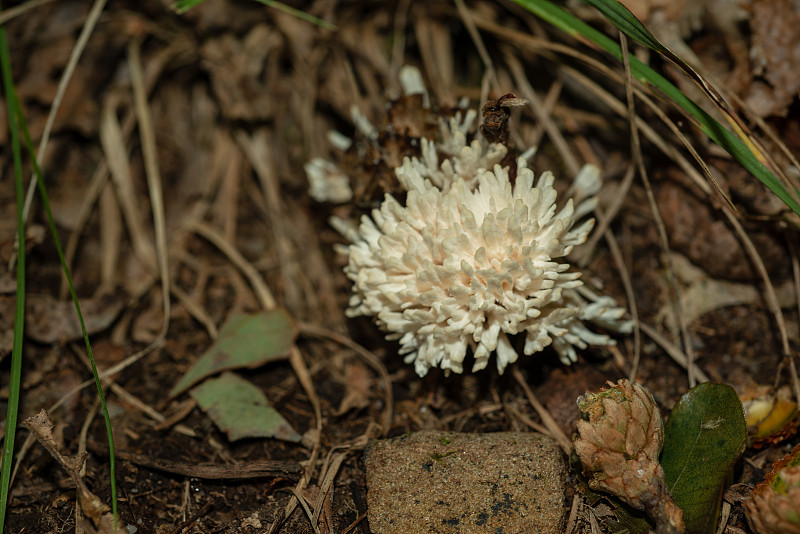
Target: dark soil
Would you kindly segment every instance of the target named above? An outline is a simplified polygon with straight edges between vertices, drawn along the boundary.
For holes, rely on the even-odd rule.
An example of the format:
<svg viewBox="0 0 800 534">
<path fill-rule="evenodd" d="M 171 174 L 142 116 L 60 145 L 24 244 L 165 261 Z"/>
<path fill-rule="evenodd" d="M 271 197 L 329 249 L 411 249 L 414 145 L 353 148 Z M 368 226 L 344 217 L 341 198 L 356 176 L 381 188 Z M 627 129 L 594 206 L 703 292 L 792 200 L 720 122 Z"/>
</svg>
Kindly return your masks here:
<svg viewBox="0 0 800 534">
<path fill-rule="evenodd" d="M 321 532 L 369 532 L 361 451 L 369 439 L 426 429 L 484 432 L 530 429 L 517 413 L 537 422 L 541 420 L 509 373 L 499 377 L 493 365 L 478 375 L 449 376 L 434 371 L 421 380 L 369 320 L 344 317 L 350 289 L 332 245 L 343 240 L 326 222 L 335 209 L 309 199 L 303 165 L 314 156 L 343 161 L 325 137 L 331 129 L 354 135 L 350 109 L 354 105 L 375 125 L 385 125 L 387 103 L 400 94 L 397 73 L 404 63 L 420 67 L 437 110 L 447 110 L 465 96 L 477 110 L 486 99 L 521 90 L 510 65 L 517 60 L 541 99 L 553 90 L 548 119 L 563 134 L 574 157 L 601 166 L 608 192 L 600 196 L 606 209 L 616 198 L 631 158 L 628 123 L 568 72 L 573 67 L 598 82 L 624 103 L 624 88 L 576 59 L 547 49 L 542 43 L 565 43 L 622 73 L 615 61 L 576 43 L 513 3 L 466 1 L 467 19 L 452 2 L 290 2 L 294 7 L 336 24 L 332 31 L 251 1 L 210 0 L 180 16 L 166 1 L 111 1 L 101 15 L 67 89 L 41 162 L 53 214 L 88 321 L 97 367 L 105 370 L 144 348 L 145 355 L 111 377 L 135 402 L 105 385 L 118 456 L 116 472 L 120 525 L 141 534 L 265 532 L 281 519 L 296 486 L 313 509 L 320 491 L 331 490 L 319 517 Z M 758 385 L 791 384 L 776 321 L 765 302 L 763 280 L 721 208 L 721 198 L 696 184 L 681 165 L 645 138 L 642 151 L 673 252 L 699 269 L 702 280 L 732 282 L 755 291 L 746 301 L 696 314 L 684 309 L 697 364 L 711 379 L 743 390 Z M 111 503 L 107 439 L 93 384 L 73 394 L 74 388 L 91 377 L 41 200 L 37 195 L 27 224 L 27 309 L 20 420 L 48 409 L 59 449 L 68 456 L 87 448 L 85 483 L 106 505 Z M 300 327 L 297 345 L 303 365 L 284 359 L 239 372 L 262 390 L 275 408 L 303 438 L 300 443 L 256 437 L 232 442 L 185 394 L 169 399 L 166 393 L 213 341 L 212 332 L 234 314 L 264 307 L 246 274 L 198 229 L 202 222 L 241 254 Z M 5 23 L 17 90 L 37 147 L 62 74 L 92 5 L 84 0 L 65 0 L 36 7 Z M 737 218 L 753 241 L 779 294 L 795 356 L 800 339 L 791 261 L 797 261 L 797 220 L 762 186 L 692 128 L 683 129 L 738 208 Z M 611 226 L 633 288 L 640 319 L 680 348 L 668 267 L 642 181 L 637 176 Z M 14 448 L 19 462 L 9 498 L 7 533 L 75 532 L 76 486 L 51 455 L 20 426 Z M 634 338 L 621 336 L 617 352 L 589 349 L 568 369 L 550 350 L 517 364 L 543 404 L 569 436 L 574 430 L 576 395 L 631 374 Z M 11 144 L 6 126 L 0 129 L 0 375 L 4 407 L 8 396 L 16 269 L 9 270 L 17 227 Z M 132 91 L 131 49 L 140 53 L 163 193 L 172 305 L 166 339 L 158 338 L 164 317 L 150 190 Z M 779 72 L 759 79 L 746 65 L 735 72 L 740 97 L 763 99 L 764 118 L 795 154 L 799 148 L 797 88 L 765 96 L 755 88 L 782 79 Z M 637 379 L 652 391 L 665 414 L 689 387 L 687 373 L 655 341 L 643 334 Z M 568 184 L 572 169 L 528 107 L 511 115 L 518 150 L 538 144 L 534 170 L 551 169 Z M 719 29 L 708 17 L 684 43 L 715 73 L 722 53 L 730 65 L 747 61 L 734 52 L 766 38 L 757 28 L 726 36 L 727 52 L 707 45 Z M 602 238 L 588 259 L 584 277 L 627 306 L 623 275 Z M 759 469 L 737 469 L 735 481 L 753 485 L 796 440 L 745 452 Z M 373 353 L 389 374 L 394 401 L 391 426 L 381 429 L 386 399 L 379 374 L 335 335 L 354 341 Z M 500 82 L 481 92 L 485 68 L 466 22 L 477 23 Z M 277 531 L 287 533 L 314 532 L 299 506 Z M 640 106 L 643 118 L 680 154 L 686 153 L 668 129 Z M 346 454 L 330 489 L 323 482 L 333 452 Z M 735 503 L 727 524 L 750 533 L 739 503 Z M 298 377 L 308 372 L 322 415 L 317 421 L 314 400 Z M 201 463 L 216 465 L 215 477 L 192 471 Z M 252 471 L 257 462 L 276 462 L 269 473 Z M 167 418 L 163 425 L 141 410 L 143 405 Z M 766 144 L 781 165 L 789 166 L 772 143 Z M 685 293 L 693 283 L 678 276 L 678 284 Z M 391 182 L 372 192 L 378 200 Z M 765 69 L 779 69 L 768 56 Z"/>
</svg>

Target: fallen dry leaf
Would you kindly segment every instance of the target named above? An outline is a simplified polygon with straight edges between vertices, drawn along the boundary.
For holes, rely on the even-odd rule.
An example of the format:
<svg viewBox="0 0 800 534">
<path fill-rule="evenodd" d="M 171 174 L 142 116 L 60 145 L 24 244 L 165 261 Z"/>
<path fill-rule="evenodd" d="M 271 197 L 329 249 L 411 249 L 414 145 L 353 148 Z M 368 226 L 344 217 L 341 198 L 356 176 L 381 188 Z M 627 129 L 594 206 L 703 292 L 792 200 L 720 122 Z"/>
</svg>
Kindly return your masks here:
<svg viewBox="0 0 800 534">
<path fill-rule="evenodd" d="M 86 530 L 94 534 L 114 534 L 114 523 L 113 516 L 108 511 L 108 507 L 95 495 L 86 486 L 79 472 L 87 457 L 87 451 L 73 457 L 62 455 L 52 434 L 53 424 L 46 410 L 42 410 L 36 415 L 23 420 L 23 425 L 34 435 L 69 475 L 78 488 L 80 504 L 83 514 L 91 520 L 91 524 L 87 523 L 83 525 Z"/>
<path fill-rule="evenodd" d="M 345 394 L 335 414 L 336 416 L 341 415 L 352 409 L 362 409 L 369 405 L 369 395 L 371 387 L 370 372 L 365 366 L 357 363 L 346 364 L 345 373 Z"/>
<path fill-rule="evenodd" d="M 26 300 L 26 314 L 25 333 L 27 337 L 41 343 L 62 343 L 83 338 L 73 301 L 59 301 L 48 295 L 27 295 Z M 91 335 L 104 330 L 109 327 L 119 314 L 125 304 L 124 299 L 114 295 L 107 295 L 96 299 L 80 299 L 80 305 L 87 333 Z"/>
</svg>

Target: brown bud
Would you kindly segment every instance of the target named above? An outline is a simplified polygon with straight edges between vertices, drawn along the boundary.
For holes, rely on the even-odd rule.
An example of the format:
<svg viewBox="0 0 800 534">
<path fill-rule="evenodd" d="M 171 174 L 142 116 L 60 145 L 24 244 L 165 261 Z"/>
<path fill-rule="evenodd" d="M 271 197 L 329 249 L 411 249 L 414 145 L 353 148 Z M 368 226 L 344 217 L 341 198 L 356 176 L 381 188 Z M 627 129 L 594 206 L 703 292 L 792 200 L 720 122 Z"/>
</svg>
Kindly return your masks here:
<svg viewBox="0 0 800 534">
<path fill-rule="evenodd" d="M 616 495 L 635 508 L 644 510 L 645 506 L 641 499 L 654 479 L 663 481 L 663 473 L 658 461 L 663 441 L 663 424 L 658 408 L 649 392 L 639 385 L 622 379 L 615 385 L 609 382 L 610 388 L 579 397 L 578 406 L 584 418 L 577 423 L 579 438 L 575 440 L 574 447 L 586 470 L 593 475 L 588 485 L 593 489 L 603 491 Z"/>
</svg>

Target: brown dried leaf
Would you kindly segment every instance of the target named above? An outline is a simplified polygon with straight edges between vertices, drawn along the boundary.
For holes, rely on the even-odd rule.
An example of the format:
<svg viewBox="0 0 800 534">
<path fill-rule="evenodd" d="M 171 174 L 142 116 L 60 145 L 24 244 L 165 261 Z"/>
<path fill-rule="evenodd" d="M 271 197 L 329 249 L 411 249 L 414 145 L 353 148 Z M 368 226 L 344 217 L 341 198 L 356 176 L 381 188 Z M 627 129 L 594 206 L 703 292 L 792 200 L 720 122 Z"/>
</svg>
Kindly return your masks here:
<svg viewBox="0 0 800 534">
<path fill-rule="evenodd" d="M 346 390 L 343 398 L 335 415 L 341 415 L 352 409 L 361 409 L 369 406 L 369 394 L 371 387 L 370 373 L 366 367 L 359 363 L 353 363 L 347 365 L 345 369 L 346 382 L 345 384 Z"/>
<path fill-rule="evenodd" d="M 90 491 L 83 481 L 79 472 L 86 459 L 87 455 L 85 451 L 74 457 L 62 455 L 58 448 L 52 432 L 54 426 L 46 411 L 42 410 L 36 415 L 23 420 L 23 425 L 30 431 L 51 454 L 68 474 L 78 488 L 80 502 L 83 513 L 92 521 L 92 525 L 84 524 L 88 532 L 98 534 L 114 534 L 113 517 L 108 511 L 108 507 L 95 495 Z"/>
<path fill-rule="evenodd" d="M 42 343 L 61 343 L 82 338 L 82 334 L 73 302 L 69 301 L 59 301 L 48 295 L 29 295 L 26 300 L 26 334 L 29 338 Z M 107 295 L 96 299 L 81 299 L 81 309 L 86 329 L 89 335 L 102 331 L 109 327 L 121 311 L 125 304 L 124 299 L 114 295 Z"/>
</svg>

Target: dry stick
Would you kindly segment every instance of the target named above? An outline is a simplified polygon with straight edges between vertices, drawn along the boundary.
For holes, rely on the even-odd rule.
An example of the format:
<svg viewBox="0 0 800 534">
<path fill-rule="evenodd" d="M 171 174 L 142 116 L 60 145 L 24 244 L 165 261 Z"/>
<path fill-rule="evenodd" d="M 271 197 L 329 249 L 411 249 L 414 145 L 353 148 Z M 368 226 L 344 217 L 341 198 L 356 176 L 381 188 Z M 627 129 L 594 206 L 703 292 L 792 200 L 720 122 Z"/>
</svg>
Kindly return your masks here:
<svg viewBox="0 0 800 534">
<path fill-rule="evenodd" d="M 476 48 L 486 70 L 485 77 L 490 80 L 496 90 L 500 91 L 500 85 L 493 62 L 481 37 L 477 29 L 474 17 L 464 4 L 463 0 L 454 0 L 461 18 Z M 486 100 L 488 95 L 482 95 L 482 101 Z"/>
<path fill-rule="evenodd" d="M 229 243 L 214 229 L 200 222 L 190 223 L 190 229 L 205 238 L 214 245 L 243 273 L 250 283 L 262 307 L 267 310 L 276 308 L 276 303 L 271 293 L 253 266 Z M 296 345 L 291 345 L 289 352 L 289 360 L 296 374 L 301 385 L 307 393 L 314 409 L 317 431 L 312 453 L 305 472 L 293 491 L 300 492 L 308 485 L 319 451 L 322 426 L 322 420 L 320 403 L 313 386 L 313 382 L 309 372 Z M 286 506 L 283 517 L 274 521 L 268 532 L 273 533 L 277 531 L 284 519 L 288 518 L 298 503 L 296 494 Z M 316 525 L 313 521 L 313 515 L 309 514 L 312 521 L 312 526 L 316 529 Z"/>
<path fill-rule="evenodd" d="M 576 492 L 573 496 L 572 502 L 565 530 L 566 533 L 571 534 L 577 530 L 577 526 L 578 514 L 581 508 L 582 500 L 580 494 Z"/>
<path fill-rule="evenodd" d="M 100 407 L 100 399 L 97 395 L 84 421 L 79 435 L 78 454 L 81 455 L 87 453 L 87 437 L 89 429 Z M 75 520 L 76 527 L 75 534 L 83 534 L 84 530 L 83 526 L 83 515 L 79 491 L 76 495 Z M 78 472 L 78 476 L 83 479 L 86 473 L 86 463 L 84 462 Z"/>
<path fill-rule="evenodd" d="M 686 370 L 688 367 L 688 358 L 681 350 L 681 349 L 668 340 L 655 328 L 644 322 L 640 322 L 639 326 L 644 334 L 651 338 L 657 344 L 677 363 Z M 710 381 L 710 379 L 696 364 L 692 364 L 693 369 L 692 371 L 698 382 L 701 383 Z"/>
<path fill-rule="evenodd" d="M 443 31 L 429 18 L 422 16 L 414 17 L 414 29 L 421 58 L 426 72 L 431 93 L 435 94 L 440 103 L 445 102 L 450 95 L 452 76 L 448 68 L 444 66 L 441 57 L 442 52 L 445 47 L 447 53 L 451 53 L 451 46 L 442 47 L 441 39 L 449 40 L 449 34 Z M 448 66 L 452 67 L 452 60 Z"/>
<path fill-rule="evenodd" d="M 559 78 L 554 79 L 543 100 L 541 109 L 546 116 L 551 116 L 554 112 L 563 88 L 563 79 Z M 538 122 L 535 127 L 529 141 L 525 145 L 537 148 L 546 132 L 546 124 L 542 122 Z"/>
<path fill-rule="evenodd" d="M 303 388 L 308 395 L 314 409 L 316 424 L 316 433 L 314 437 L 314 443 L 309 461 L 303 474 L 293 491 L 295 497 L 305 489 L 310 481 L 319 455 L 321 445 L 320 440 L 323 426 L 320 403 L 314 388 L 310 373 L 296 345 L 291 345 L 289 352 L 289 360 Z M 268 533 L 276 532 L 282 521 L 290 516 L 297 504 L 297 500 L 291 499 L 285 509 L 283 518 L 274 522 Z M 314 515 L 310 514 L 305 501 L 301 499 L 300 503 L 309 515 L 312 527 L 318 533 L 318 526 Z"/>
<path fill-rule="evenodd" d="M 791 358 L 791 351 L 788 337 L 788 333 L 783 315 L 774 287 L 761 257 L 750 238 L 735 215 L 723 204 L 722 209 L 723 213 L 733 227 L 740 241 L 751 258 L 763 282 L 767 305 L 774 316 L 778 327 L 781 342 L 781 346 L 784 358 Z"/>
<path fill-rule="evenodd" d="M 119 258 L 123 232 L 123 228 L 121 218 L 112 186 L 105 186 L 99 198 L 99 224 L 101 257 L 100 264 L 100 283 L 94 293 L 96 295 L 102 295 L 111 293 L 115 285 L 115 268 Z"/>
<path fill-rule="evenodd" d="M 306 514 L 310 521 L 315 534 L 319 534 L 320 532 L 319 528 L 314 519 L 314 514 L 310 509 L 306 500 L 299 489 L 297 487 L 293 488 L 290 488 L 294 498 L 293 501 L 299 503 Z M 270 528 L 270 533 L 272 530 Z"/>
<path fill-rule="evenodd" d="M 43 156 L 47 146 L 54 121 L 69 83 L 79 60 L 94 29 L 107 0 L 95 0 L 77 41 L 71 52 L 69 60 L 59 81 L 59 85 L 48 115 L 37 152 L 37 162 L 43 172 Z M 34 174 L 29 183 L 23 210 L 23 219 L 27 220 L 35 192 L 37 181 Z M 15 256 L 12 255 L 11 266 L 15 260 Z"/>
<path fill-rule="evenodd" d="M 118 99 L 114 94 L 105 99 L 101 115 L 100 130 L 100 139 L 119 201 L 121 210 L 129 232 L 132 246 L 135 254 L 148 268 L 153 269 L 157 267 L 156 255 L 140 216 L 131 176 L 130 165 L 121 128 L 117 118 Z"/>
<path fill-rule="evenodd" d="M 638 307 L 636 303 L 634 290 L 630 276 L 621 250 L 615 236 L 605 223 L 608 219 L 598 205 L 595 210 L 596 216 L 601 223 L 600 226 L 604 228 L 603 236 L 605 237 L 610 251 L 615 262 L 620 272 L 620 278 L 624 288 L 630 311 L 631 317 L 634 327 L 634 344 L 633 359 L 629 376 L 629 381 L 634 382 L 639 368 L 641 357 L 641 333 L 639 323 Z"/>
<path fill-rule="evenodd" d="M 279 266 L 287 303 L 298 303 L 300 299 L 296 292 L 296 286 L 292 281 L 293 277 L 290 268 L 292 267 L 291 254 L 286 243 L 286 235 L 280 195 L 280 190 L 269 147 L 270 140 L 265 129 L 261 129 L 250 136 L 240 130 L 235 133 L 235 140 L 247 158 L 258 177 L 267 206 L 266 214 L 272 234 L 279 261 Z"/>
<path fill-rule="evenodd" d="M 800 331 L 800 262 L 798 259 L 798 252 L 796 242 L 791 238 L 797 233 L 789 231 L 789 239 L 787 239 L 792 260 L 793 281 L 794 287 L 796 304 L 798 309 L 798 328 Z M 790 356 L 789 361 L 790 369 L 793 377 L 791 377 L 797 404 L 800 405 L 800 381 L 798 377 L 796 365 L 793 356 Z"/>
<path fill-rule="evenodd" d="M 121 399 L 148 416 L 157 423 L 163 423 L 166 419 L 163 415 L 127 391 L 127 390 L 110 378 L 104 378 L 103 383 L 108 387 Z M 87 368 L 91 370 L 91 366 L 87 356 L 76 344 L 69 345 L 73 351 L 82 361 Z M 198 437 L 197 433 L 191 429 L 183 425 L 175 425 L 175 431 L 181 434 L 192 437 Z"/>
<path fill-rule="evenodd" d="M 595 229 L 590 237 L 577 251 L 573 252 L 577 264 L 582 267 L 586 267 L 595 248 L 601 237 L 604 237 L 612 222 L 620 210 L 627 196 L 634 179 L 636 170 L 635 164 L 630 163 L 614 197 L 611 204 L 602 217 L 598 217 L 598 225 Z"/>
<path fill-rule="evenodd" d="M 398 77 L 398 73 L 404 62 L 405 38 L 405 34 L 408 18 L 408 13 L 411 0 L 400 0 L 395 11 L 393 33 L 393 43 L 391 53 L 389 72 L 389 80 L 396 80 Z"/>
<path fill-rule="evenodd" d="M 500 407 L 506 410 L 523 423 L 528 426 L 534 430 L 543 434 L 550 434 L 549 430 L 544 426 L 536 422 L 532 419 L 515 408 L 509 405 L 501 406 Z M 443 418 L 442 421 L 444 423 L 446 418 Z"/>
<path fill-rule="evenodd" d="M 200 305 L 195 302 L 193 298 L 177 286 L 171 285 L 170 290 L 171 294 L 176 297 L 185 310 L 196 320 L 203 325 L 212 340 L 216 340 L 218 336 L 218 330 L 213 320 Z"/>
<path fill-rule="evenodd" d="M 625 84 L 628 118 L 630 124 L 631 144 L 631 150 L 640 174 L 655 221 L 666 263 L 668 278 L 674 295 L 673 308 L 676 318 L 679 323 L 685 350 L 688 360 L 687 369 L 689 388 L 696 386 L 696 378 L 693 372 L 694 352 L 683 312 L 680 290 L 673 266 L 668 236 L 649 179 L 644 163 L 638 131 L 635 119 L 636 115 L 629 59 L 626 36 L 620 31 L 619 35 L 625 72 Z"/>
<path fill-rule="evenodd" d="M 543 103 L 529 82 L 525 75 L 524 70 L 519 60 L 510 54 L 506 54 L 506 61 L 518 87 L 519 87 L 521 96 L 530 101 L 532 110 L 538 121 L 543 124 L 550 139 L 563 161 L 568 171 L 573 177 L 577 175 L 581 167 L 572 151 L 569 147 L 561 131 L 552 119 L 551 115 L 545 111 Z"/>
<path fill-rule="evenodd" d="M 569 455 L 572 449 L 571 441 L 561 429 L 550 414 L 538 400 L 535 395 L 526 382 L 518 366 L 513 366 L 512 373 L 515 379 L 524 391 L 529 402 L 539 415 L 550 434 L 554 438 L 565 453 Z"/>
<path fill-rule="evenodd" d="M 522 95 L 531 102 L 532 109 L 537 119 L 544 127 L 570 173 L 574 176 L 579 173 L 581 167 L 565 139 L 561 131 L 554 122 L 525 75 L 522 65 L 514 56 L 507 54 L 506 59 Z M 638 324 L 638 310 L 635 303 L 635 298 L 629 274 L 615 237 L 608 229 L 608 222 L 604 226 L 603 234 L 608 242 L 613 257 L 620 274 L 629 304 L 634 324 Z M 634 361 L 632 366 L 631 375 L 635 376 L 640 358 L 640 333 L 637 326 L 634 333 Z M 601 223 L 606 221 L 602 211 L 598 206 L 595 211 Z M 627 192 L 627 188 L 623 190 Z"/>
<path fill-rule="evenodd" d="M 66 264 L 71 267 L 85 225 L 91 213 L 96 199 L 100 194 L 109 174 L 109 168 L 106 160 L 102 160 L 98 165 L 93 175 L 92 182 L 81 206 L 75 226 L 69 237 L 65 251 Z M 148 90 L 150 90 L 167 60 L 175 51 L 168 49 L 163 51 L 159 59 L 153 62 L 158 67 L 150 72 L 150 78 L 147 83 Z M 123 139 L 127 138 L 134 128 L 136 121 L 134 110 L 127 110 L 122 121 L 121 130 Z M 66 298 L 68 291 L 66 280 L 63 279 L 60 290 L 60 300 Z"/>
<path fill-rule="evenodd" d="M 170 285 L 163 196 L 161 179 L 157 156 L 155 135 L 148 106 L 140 53 L 141 37 L 130 43 L 128 49 L 128 59 L 135 106 L 138 123 L 150 199 L 155 233 L 158 268 L 162 286 L 163 314 L 162 327 L 157 339 L 163 342 L 166 338 L 171 314 Z"/>
<path fill-rule="evenodd" d="M 347 456 L 347 452 L 339 452 L 332 455 L 333 457 L 327 467 L 322 473 L 322 481 L 320 485 L 318 496 L 314 508 L 313 521 L 316 525 L 318 521 L 325 501 L 331 490 L 335 478 Z"/>
<path fill-rule="evenodd" d="M 194 221 L 189 224 L 187 229 L 203 237 L 221 251 L 235 267 L 241 271 L 247 279 L 251 286 L 262 308 L 269 310 L 277 307 L 276 301 L 256 269 L 243 257 L 239 251 L 218 232 L 213 228 L 202 222 Z"/>
<path fill-rule="evenodd" d="M 285 461 L 273 461 L 269 460 L 255 461 L 232 465 L 206 462 L 182 462 L 171 459 L 164 459 L 156 458 L 149 454 L 139 454 L 127 451 L 117 451 L 116 454 L 121 460 L 130 462 L 144 468 L 162 472 L 210 480 L 240 480 L 269 477 L 276 477 L 294 480 L 298 478 L 303 471 L 300 463 Z M 90 441 L 88 444 L 91 451 L 97 454 L 108 454 L 108 449 L 98 442 Z"/>
<path fill-rule="evenodd" d="M 55 1 L 56 0 L 31 0 L 23 4 L 9 9 L 4 9 L 0 15 L 0 25 L 2 25 L 30 10 Z"/>
<path fill-rule="evenodd" d="M 308 323 L 299 323 L 298 325 L 300 332 L 306 335 L 327 339 L 340 344 L 352 350 L 362 358 L 380 376 L 384 390 L 384 409 L 382 413 L 381 436 L 387 435 L 391 427 L 393 412 L 393 393 L 391 385 L 391 379 L 385 367 L 379 358 L 362 346 L 345 336 L 325 328 Z"/>
<path fill-rule="evenodd" d="M 101 194 L 107 182 L 108 176 L 108 166 L 102 160 L 95 170 L 88 189 L 84 194 L 83 201 L 79 210 L 73 230 L 70 234 L 65 249 L 65 261 L 68 267 L 71 268 L 78 246 L 83 229 L 91 214 L 93 206 Z M 68 286 L 65 276 L 61 282 L 59 293 L 59 300 L 65 300 L 68 294 Z"/>
</svg>

